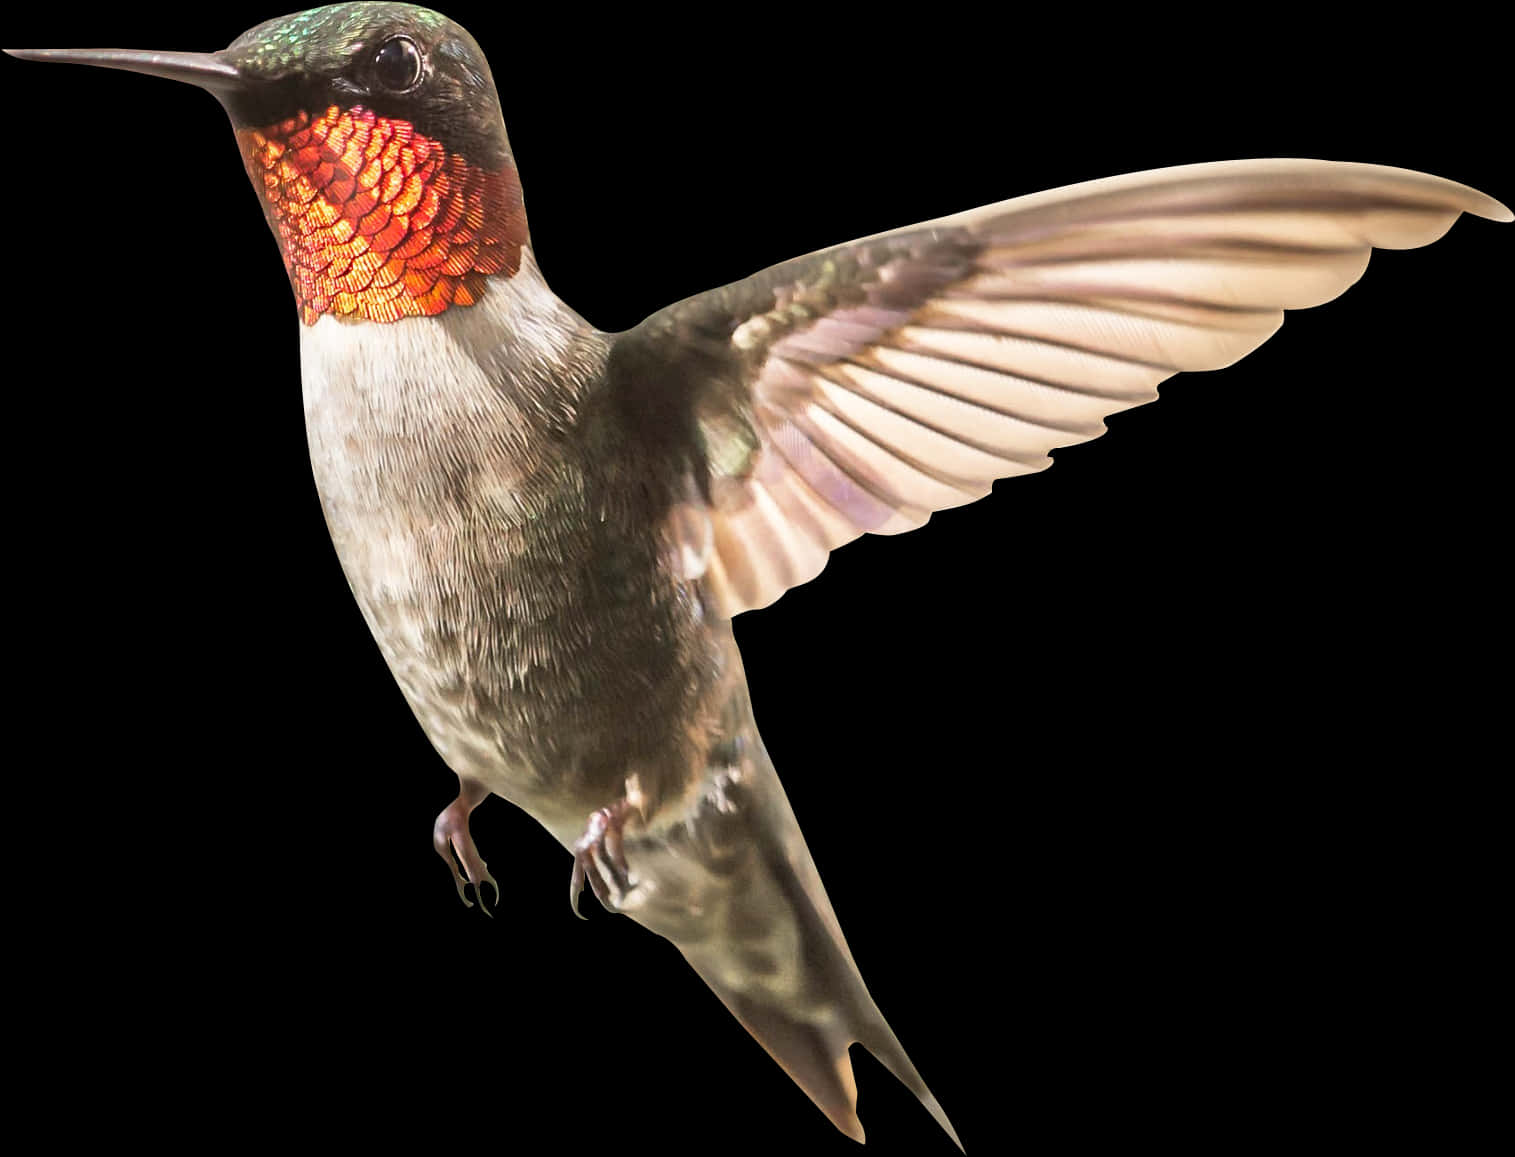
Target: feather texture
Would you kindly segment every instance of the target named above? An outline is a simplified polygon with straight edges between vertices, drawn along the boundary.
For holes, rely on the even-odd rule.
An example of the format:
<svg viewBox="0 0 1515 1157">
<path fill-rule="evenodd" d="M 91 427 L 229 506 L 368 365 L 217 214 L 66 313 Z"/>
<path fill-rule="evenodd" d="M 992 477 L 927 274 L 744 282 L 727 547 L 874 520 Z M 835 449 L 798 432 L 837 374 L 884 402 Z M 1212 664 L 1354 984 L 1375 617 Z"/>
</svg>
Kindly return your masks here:
<svg viewBox="0 0 1515 1157">
<path fill-rule="evenodd" d="M 1339 295 L 1363 275 L 1373 248 L 1411 248 L 1439 239 L 1462 212 L 1509 221 L 1510 210 L 1471 188 L 1429 175 L 1387 167 L 1306 160 L 1262 160 L 1185 166 L 1123 176 L 1036 194 L 824 250 L 671 307 L 618 339 L 632 350 L 640 341 L 680 339 L 701 349 L 674 385 L 700 424 L 737 421 L 752 429 L 757 447 L 731 472 L 720 456 L 695 456 L 713 533 L 705 585 L 717 610 L 728 616 L 765 604 L 822 570 L 828 551 L 862 533 L 894 534 L 920 526 L 935 512 L 987 495 L 994 480 L 1044 469 L 1052 450 L 1098 437 L 1109 414 L 1156 399 L 1158 385 L 1176 372 L 1221 369 L 1253 351 L 1280 328 L 1285 310 L 1316 306 Z"/>
</svg>

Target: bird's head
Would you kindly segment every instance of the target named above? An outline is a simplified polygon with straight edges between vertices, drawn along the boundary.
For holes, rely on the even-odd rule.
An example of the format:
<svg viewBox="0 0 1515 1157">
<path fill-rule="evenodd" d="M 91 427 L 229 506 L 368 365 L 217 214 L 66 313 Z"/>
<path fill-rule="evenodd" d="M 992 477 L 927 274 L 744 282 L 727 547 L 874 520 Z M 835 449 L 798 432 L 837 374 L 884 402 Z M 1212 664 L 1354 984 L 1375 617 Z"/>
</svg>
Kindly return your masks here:
<svg viewBox="0 0 1515 1157">
<path fill-rule="evenodd" d="M 528 234 L 521 192 L 490 70 L 481 49 L 464 29 L 436 12 L 403 3 L 344 3 L 279 17 L 252 28 L 219 53 L 190 53 L 123 50 L 8 50 L 17 57 L 124 69 L 193 83 L 214 92 L 231 117 L 247 169 L 282 251 L 303 321 L 311 325 L 323 315 L 388 322 L 472 304 L 486 292 L 490 275 L 514 276 Z"/>
</svg>

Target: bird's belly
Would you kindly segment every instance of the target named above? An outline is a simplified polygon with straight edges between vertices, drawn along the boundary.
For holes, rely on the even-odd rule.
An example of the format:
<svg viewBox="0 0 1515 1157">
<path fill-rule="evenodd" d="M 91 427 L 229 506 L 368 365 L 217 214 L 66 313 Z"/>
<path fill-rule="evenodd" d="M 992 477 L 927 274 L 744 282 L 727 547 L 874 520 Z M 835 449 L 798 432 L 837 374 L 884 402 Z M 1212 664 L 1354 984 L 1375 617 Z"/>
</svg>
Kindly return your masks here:
<svg viewBox="0 0 1515 1157">
<path fill-rule="evenodd" d="M 427 736 L 451 768 L 526 809 L 553 831 L 581 829 L 587 814 L 621 797 L 632 774 L 647 794 L 660 798 L 691 777 L 705 746 L 702 702 L 710 697 L 710 644 L 693 597 L 676 591 L 649 556 L 605 539 L 576 518 L 542 532 L 475 516 L 423 519 L 391 512 L 364 517 L 345 516 L 328 505 L 328 519 L 342 565 L 379 648 Z"/>
<path fill-rule="evenodd" d="M 638 477 L 567 434 L 523 436 L 532 417 L 471 358 L 459 358 L 467 333 L 404 325 L 358 331 L 334 324 L 315 327 L 302 344 L 306 417 L 313 472 L 333 543 L 360 608 L 408 703 L 448 765 L 529 810 L 555 831 L 622 796 L 631 774 L 654 802 L 700 774 L 729 626 L 705 624 L 699 596 L 663 571 L 655 517 Z"/>
</svg>

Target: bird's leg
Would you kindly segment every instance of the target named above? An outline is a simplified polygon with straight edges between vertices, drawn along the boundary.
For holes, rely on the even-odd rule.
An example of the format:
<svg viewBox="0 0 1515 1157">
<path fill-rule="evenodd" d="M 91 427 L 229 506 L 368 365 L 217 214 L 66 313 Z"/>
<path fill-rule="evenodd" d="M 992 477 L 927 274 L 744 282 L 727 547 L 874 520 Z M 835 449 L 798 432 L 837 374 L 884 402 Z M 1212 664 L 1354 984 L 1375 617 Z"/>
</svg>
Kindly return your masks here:
<svg viewBox="0 0 1515 1157">
<path fill-rule="evenodd" d="M 586 877 L 596 897 L 608 911 L 617 911 L 638 880 L 627 865 L 623 849 L 623 830 L 627 821 L 636 811 L 635 806 L 625 798 L 608 807 L 599 809 L 590 816 L 584 835 L 574 845 L 574 864 L 571 877 L 570 902 L 575 914 L 583 918 L 578 909 L 578 902 Z"/>
<path fill-rule="evenodd" d="M 487 881 L 493 889 L 497 906 L 501 895 L 499 885 L 490 874 L 472 839 L 469 829 L 469 815 L 490 793 L 489 789 L 477 781 L 459 776 L 460 788 L 458 797 L 438 815 L 434 825 L 433 836 L 434 847 L 450 868 L 460 898 L 467 907 L 473 906 L 466 894 L 466 885 L 471 883 L 485 914 L 492 915 L 482 894 L 482 884 Z"/>
</svg>

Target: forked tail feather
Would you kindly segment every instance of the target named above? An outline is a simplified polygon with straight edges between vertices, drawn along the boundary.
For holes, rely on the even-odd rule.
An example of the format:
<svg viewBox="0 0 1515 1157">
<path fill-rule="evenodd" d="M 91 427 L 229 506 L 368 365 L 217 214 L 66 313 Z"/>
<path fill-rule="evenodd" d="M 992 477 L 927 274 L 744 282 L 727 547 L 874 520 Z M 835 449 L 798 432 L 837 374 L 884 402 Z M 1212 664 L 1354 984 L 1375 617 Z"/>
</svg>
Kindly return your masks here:
<svg viewBox="0 0 1515 1157">
<path fill-rule="evenodd" d="M 724 1004 L 839 1129 L 861 1143 L 865 1134 L 856 1112 L 857 1090 L 848 1049 L 853 1042 L 861 1044 L 916 1095 L 961 1151 L 959 1136 L 870 996 L 848 948 L 794 815 L 762 744 L 753 732 L 729 766 L 713 769 L 705 792 L 686 818 L 654 840 L 626 845 L 634 870 L 652 885 L 626 913 L 671 940 Z"/>
</svg>

